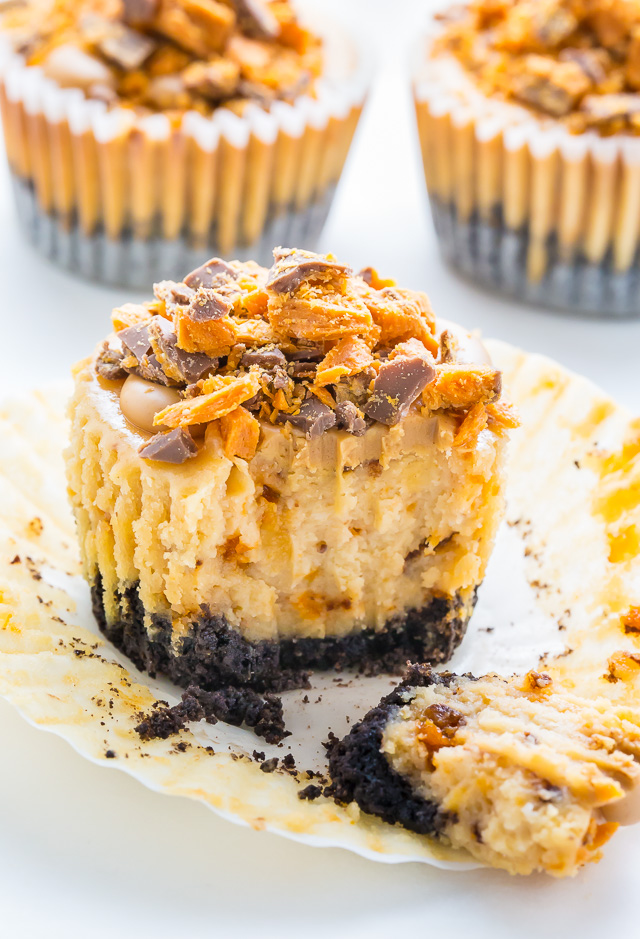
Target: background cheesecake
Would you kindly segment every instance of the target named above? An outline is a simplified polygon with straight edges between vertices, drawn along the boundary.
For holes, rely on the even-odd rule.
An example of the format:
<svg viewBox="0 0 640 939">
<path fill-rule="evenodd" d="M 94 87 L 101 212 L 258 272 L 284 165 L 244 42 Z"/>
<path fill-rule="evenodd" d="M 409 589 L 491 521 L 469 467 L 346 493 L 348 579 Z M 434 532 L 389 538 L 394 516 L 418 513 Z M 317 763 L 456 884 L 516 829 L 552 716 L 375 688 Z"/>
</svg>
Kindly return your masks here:
<svg viewBox="0 0 640 939">
<path fill-rule="evenodd" d="M 517 422 L 501 399 L 501 379 L 480 343 L 454 324 L 436 321 L 425 295 L 395 286 L 368 269 L 356 274 L 333 257 L 277 248 L 272 268 L 213 259 L 178 282 L 158 282 L 153 301 L 119 307 L 112 313 L 115 332 L 75 371 L 76 389 L 71 405 L 71 443 L 67 455 L 69 490 L 77 522 L 85 575 L 92 587 L 95 613 L 108 637 L 140 666 L 207 689 L 232 684 L 267 689 L 301 683 L 305 670 L 352 666 L 372 671 L 401 669 L 408 658 L 445 662 L 461 640 L 484 572 L 503 507 L 503 464 L 507 430 Z"/>
<path fill-rule="evenodd" d="M 637 4 L 604 0 L 480 0 L 441 14 L 419 52 L 414 87 L 419 136 L 432 212 L 443 254 L 451 265 L 476 281 L 518 299 L 587 314 L 640 316 L 637 283 L 640 228 L 640 9 Z"/>
<path fill-rule="evenodd" d="M 0 103 L 5 141 L 21 224 L 32 241 L 57 262 L 90 278 L 145 289 L 155 278 L 176 277 L 212 255 L 259 257 L 268 264 L 273 245 L 291 240 L 312 244 L 321 232 L 363 104 L 367 77 L 361 49 L 334 24 L 320 20 L 317 30 L 304 27 L 287 0 L 29 0 L 0 14 Z"/>
</svg>

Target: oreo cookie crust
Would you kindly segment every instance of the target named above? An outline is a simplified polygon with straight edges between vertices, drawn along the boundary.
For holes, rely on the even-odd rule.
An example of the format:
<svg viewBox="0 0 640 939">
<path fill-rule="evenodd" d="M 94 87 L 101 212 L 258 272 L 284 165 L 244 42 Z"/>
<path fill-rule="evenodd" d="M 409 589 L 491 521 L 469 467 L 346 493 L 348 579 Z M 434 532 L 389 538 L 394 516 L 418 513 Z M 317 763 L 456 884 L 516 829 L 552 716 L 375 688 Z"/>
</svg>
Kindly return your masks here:
<svg viewBox="0 0 640 939">
<path fill-rule="evenodd" d="M 104 635 L 140 669 L 154 676 L 160 672 L 184 688 L 193 684 L 204 690 L 215 690 L 232 686 L 251 688 L 258 691 L 281 691 L 306 685 L 309 671 L 356 668 L 367 674 L 399 673 L 412 657 L 438 664 L 448 660 L 462 640 L 475 602 L 463 604 L 459 598 L 434 597 L 426 607 L 392 617 L 382 630 L 365 629 L 354 634 L 335 638 L 249 641 L 229 625 L 225 617 L 205 611 L 193 621 L 188 632 L 176 645 L 172 641 L 171 623 L 168 618 L 154 614 L 150 631 L 145 626 L 145 612 L 136 587 L 129 587 L 118 603 L 119 615 L 116 619 L 106 618 L 103 586 L 99 579 L 92 585 L 92 603 L 94 615 Z"/>
<path fill-rule="evenodd" d="M 584 698 L 567 691 L 548 674 L 531 671 L 524 676 L 436 674 L 427 666 L 412 666 L 403 682 L 341 740 L 332 739 L 328 746 L 332 784 L 324 791 L 342 805 L 353 801 L 364 811 L 467 852 L 479 861 L 522 875 L 542 870 L 555 876 L 573 876 L 585 863 L 600 859 L 602 845 L 612 836 L 621 817 L 620 803 L 640 784 L 640 711 L 602 697 Z"/>
<path fill-rule="evenodd" d="M 355 724 L 348 735 L 341 740 L 332 736 L 327 746 L 331 784 L 325 791 L 325 795 L 331 796 L 342 805 L 355 801 L 363 811 L 379 817 L 391 824 L 399 824 L 411 831 L 424 835 L 437 835 L 443 831 L 447 816 L 434 800 L 426 800 L 412 789 L 410 782 L 393 769 L 382 752 L 383 732 L 390 720 L 413 697 L 416 688 L 436 683 L 447 686 L 452 676 L 448 673 L 436 674 L 426 665 L 412 665 L 403 681 L 359 722 Z"/>
</svg>

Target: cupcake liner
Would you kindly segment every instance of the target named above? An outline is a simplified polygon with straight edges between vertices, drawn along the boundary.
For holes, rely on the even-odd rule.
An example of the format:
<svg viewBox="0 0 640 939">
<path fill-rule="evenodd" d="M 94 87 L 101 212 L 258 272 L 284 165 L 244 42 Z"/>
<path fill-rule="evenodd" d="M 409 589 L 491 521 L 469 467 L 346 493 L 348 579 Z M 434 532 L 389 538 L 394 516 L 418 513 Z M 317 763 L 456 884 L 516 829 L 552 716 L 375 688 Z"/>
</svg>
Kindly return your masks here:
<svg viewBox="0 0 640 939">
<path fill-rule="evenodd" d="M 313 248 L 324 224 L 364 102 L 369 71 L 365 53 L 346 42 L 334 28 L 327 33 L 327 71 L 316 85 L 316 97 L 302 96 L 292 104 L 277 101 L 268 111 L 250 104 L 241 117 L 222 107 L 207 118 L 194 111 L 185 113 L 177 127 L 164 114 L 138 115 L 124 107 L 106 108 L 101 102 L 86 100 L 79 90 L 60 88 L 11 50 L 6 39 L 0 36 L 0 102 L 7 152 L 21 224 L 32 244 L 62 266 L 97 281 L 142 288 L 156 279 L 180 276 L 210 256 L 249 257 L 269 265 L 275 244 L 300 244 Z"/>
<path fill-rule="evenodd" d="M 0 692 L 34 725 L 60 735 L 88 760 L 126 772 L 153 790 L 199 800 L 226 819 L 261 830 L 268 830 L 312 846 L 339 846 L 376 861 L 391 863 L 415 861 L 462 871 L 476 865 L 467 855 L 361 813 L 354 804 L 343 808 L 322 797 L 311 802 L 298 799 L 298 791 L 317 780 L 303 771 L 327 772 L 322 744 L 330 729 L 340 737 L 396 682 L 388 676 L 313 675 L 311 688 L 282 695 L 288 736 L 281 746 L 270 745 L 246 730 L 225 725 L 192 724 L 178 736 L 142 742 L 133 728 L 158 698 L 176 704 L 181 689 L 141 673 L 100 635 L 91 614 L 89 589 L 81 578 L 73 521 L 66 502 L 62 450 L 66 445 L 65 386 L 14 396 L 0 407 L 0 647 Z M 628 677 L 610 681 L 611 662 L 628 653 L 637 658 L 637 637 L 623 630 L 621 616 L 640 604 L 639 554 L 640 534 L 638 427 L 627 412 L 587 381 L 540 356 L 526 354 L 503 343 L 487 343 L 520 412 L 523 427 L 513 433 L 506 515 L 468 633 L 448 666 L 457 672 L 510 674 L 535 668 L 550 673 L 561 689 L 592 698 L 601 697 L 632 706 L 640 705 L 640 669 L 630 667 Z M 269 759 L 291 753 L 302 776 L 296 779 L 281 768 L 267 774 L 251 756 L 258 749 Z"/>
<path fill-rule="evenodd" d="M 557 121 L 536 117 L 520 106 L 483 96 L 453 57 L 443 56 L 419 63 L 414 84 L 414 98 L 424 170 L 437 233 L 447 262 L 475 281 L 514 298 L 575 313 L 609 316 L 640 316 L 640 296 L 636 290 L 640 268 L 640 139 L 623 134 L 604 139 L 593 132 L 572 135 Z"/>
</svg>

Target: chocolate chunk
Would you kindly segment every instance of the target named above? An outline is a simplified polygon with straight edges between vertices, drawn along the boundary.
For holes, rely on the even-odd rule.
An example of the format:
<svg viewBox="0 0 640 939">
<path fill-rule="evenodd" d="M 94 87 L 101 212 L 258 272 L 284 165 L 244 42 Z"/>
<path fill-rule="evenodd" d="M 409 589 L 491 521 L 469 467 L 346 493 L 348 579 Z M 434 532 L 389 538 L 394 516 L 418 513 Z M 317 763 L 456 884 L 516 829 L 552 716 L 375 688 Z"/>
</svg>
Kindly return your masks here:
<svg viewBox="0 0 640 939">
<path fill-rule="evenodd" d="M 290 378 L 285 370 L 280 367 L 276 367 L 273 372 L 273 376 L 270 382 L 270 384 L 274 391 L 289 389 L 291 384 Z"/>
<path fill-rule="evenodd" d="M 184 279 L 184 283 L 190 288 L 207 287 L 211 287 L 222 274 L 223 280 L 236 280 L 238 276 L 237 272 L 224 261 L 218 258 L 214 258 L 189 273 Z"/>
<path fill-rule="evenodd" d="M 108 339 L 104 341 L 96 362 L 96 373 L 102 378 L 108 380 L 120 380 L 126 378 L 127 373 L 121 364 L 125 354 L 120 350 L 112 349 L 109 345 Z"/>
<path fill-rule="evenodd" d="M 280 412 L 277 418 L 277 423 L 284 423 L 288 422 L 305 433 L 308 439 L 316 439 L 336 424 L 336 416 L 333 410 L 321 402 L 313 394 L 302 403 L 302 404 L 298 413 L 294 415 Z"/>
<path fill-rule="evenodd" d="M 304 361 L 291 362 L 287 370 L 294 379 L 311 379 L 315 377 L 317 370 L 317 363 Z"/>
<path fill-rule="evenodd" d="M 220 319 L 231 312 L 233 308 L 233 304 L 225 297 L 221 295 L 211 288 L 199 287 L 189 306 L 189 315 L 191 319 L 198 322 L 202 322 Z"/>
<path fill-rule="evenodd" d="M 279 248 L 274 250 L 274 256 L 275 262 L 269 272 L 266 286 L 278 293 L 289 293 L 298 289 L 302 283 L 309 280 L 318 279 L 327 281 L 339 277 L 351 276 L 352 272 L 348 266 L 340 264 L 327 257 L 309 252 Z"/>
<path fill-rule="evenodd" d="M 237 15 L 239 24 L 243 32 L 254 38 L 267 40 L 276 38 L 280 32 L 280 27 L 278 21 L 263 0 L 232 0 L 232 5 Z"/>
<path fill-rule="evenodd" d="M 179 309 L 189 305 L 195 295 L 195 291 L 183 282 L 176 282 L 167 280 L 154 284 L 153 289 L 155 297 L 164 302 L 168 313 L 173 316 Z"/>
<path fill-rule="evenodd" d="M 374 382 L 374 391 L 363 409 L 367 416 L 381 423 L 392 426 L 398 423 L 405 415 L 413 402 L 435 376 L 435 370 L 431 364 L 419 355 L 404 356 L 400 355 L 383 363 Z"/>
<path fill-rule="evenodd" d="M 215 102 L 231 97 L 236 93 L 240 74 L 239 66 L 235 62 L 222 58 L 206 62 L 194 62 L 185 69 L 182 75 L 185 87 Z"/>
<path fill-rule="evenodd" d="M 167 361 L 165 367 L 172 379 L 189 384 L 196 382 L 208 373 L 215 370 L 219 360 L 200 353 L 189 353 L 177 347 L 177 337 L 171 322 L 160 316 L 155 316 L 151 321 L 149 328 L 150 335 L 163 356 Z"/>
<path fill-rule="evenodd" d="M 146 354 L 151 352 L 152 347 L 147 324 L 140 324 L 125 328 L 116 334 L 126 349 L 140 361 Z"/>
<path fill-rule="evenodd" d="M 362 414 L 353 402 L 347 400 L 338 404 L 335 412 L 338 429 L 343 429 L 355 436 L 363 436 L 366 430 L 366 423 Z"/>
<path fill-rule="evenodd" d="M 570 48 L 566 48 L 561 50 L 558 57 L 560 61 L 568 61 L 575 62 L 593 83 L 597 85 L 605 81 L 607 74 L 605 65 L 609 57 L 605 50 Z"/>
<path fill-rule="evenodd" d="M 122 25 L 117 29 L 114 24 L 113 30 L 98 43 L 98 48 L 102 55 L 117 66 L 125 71 L 132 71 L 140 68 L 156 48 L 156 44 L 151 38 Z"/>
<path fill-rule="evenodd" d="M 177 428 L 166 433 L 157 434 L 139 448 L 138 453 L 144 459 L 174 464 L 180 464 L 197 455 L 198 449 L 189 431 L 183 428 Z"/>
<path fill-rule="evenodd" d="M 241 365 L 248 367 L 252 365 L 257 365 L 264 369 L 271 369 L 277 366 L 286 366 L 286 359 L 281 350 L 275 347 L 266 347 L 259 349 L 249 350 L 243 354 L 241 361 Z"/>
<path fill-rule="evenodd" d="M 159 0 L 123 0 L 123 17 L 125 22 L 133 26 L 143 26 L 150 25 L 154 18 L 157 12 L 159 4 Z"/>
<path fill-rule="evenodd" d="M 360 270 L 357 275 L 360 278 L 365 281 L 368 286 L 372 286 L 373 280 L 373 267 L 368 267 Z"/>
<path fill-rule="evenodd" d="M 320 362 L 324 357 L 325 353 L 323 345 L 314 344 L 308 345 L 300 345 L 293 351 L 288 353 L 288 357 L 289 361 Z"/>
<path fill-rule="evenodd" d="M 146 380 L 160 384 L 167 385 L 171 383 L 156 355 L 153 353 L 148 355 L 144 355 L 135 368 L 128 369 L 128 371 L 140 376 Z"/>
</svg>

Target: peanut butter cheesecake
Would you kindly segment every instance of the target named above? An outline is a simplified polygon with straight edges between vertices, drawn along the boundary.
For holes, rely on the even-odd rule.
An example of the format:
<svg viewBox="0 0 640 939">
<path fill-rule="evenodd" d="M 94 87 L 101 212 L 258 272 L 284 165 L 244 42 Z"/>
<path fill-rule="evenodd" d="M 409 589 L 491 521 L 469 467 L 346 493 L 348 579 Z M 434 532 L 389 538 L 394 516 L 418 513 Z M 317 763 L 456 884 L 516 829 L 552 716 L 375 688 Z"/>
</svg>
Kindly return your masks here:
<svg viewBox="0 0 640 939">
<path fill-rule="evenodd" d="M 640 783 L 640 711 L 602 699 L 589 700 L 564 691 L 548 675 L 535 672 L 509 678 L 489 674 L 481 678 L 444 672 L 439 674 L 424 666 L 412 666 L 405 680 L 340 741 L 334 738 L 330 745 L 331 794 L 341 803 L 355 802 L 365 811 L 468 852 L 482 862 L 519 874 L 543 871 L 558 877 L 572 875 L 585 863 L 600 859 L 600 848 L 616 830 L 619 808 Z"/>
<path fill-rule="evenodd" d="M 587 314 L 640 315 L 637 285 L 640 230 L 640 6 L 621 0 L 479 0 L 453 8 L 439 17 L 416 71 L 415 100 L 426 179 L 433 215 L 443 253 L 453 266 L 488 286 L 518 298 Z"/>
<path fill-rule="evenodd" d="M 0 15 L 0 102 L 5 139 L 21 219 L 31 238 L 53 259 L 91 278 L 143 288 L 162 276 L 177 277 L 215 252 L 229 257 L 243 250 L 269 264 L 273 244 L 300 237 L 311 243 L 321 229 L 361 111 L 367 82 L 361 52 L 335 24 L 321 22 L 314 29 L 303 26 L 289 0 L 24 0 Z"/>
<path fill-rule="evenodd" d="M 71 444 L 67 454 L 69 490 L 77 522 L 85 576 L 92 586 L 95 613 L 105 634 L 140 666 L 207 689 L 232 685 L 274 690 L 302 682 L 305 670 L 351 666 L 372 671 L 401 669 L 408 658 L 446 662 L 462 638 L 490 552 L 504 503 L 502 471 L 507 431 L 518 423 L 501 396 L 501 378 L 480 342 L 455 324 L 436 320 L 425 294 L 398 287 L 369 268 L 357 274 L 331 256 L 277 248 L 270 271 L 252 262 L 210 260 L 178 282 L 157 282 L 152 300 L 113 310 L 114 333 L 75 371 L 76 389 L 71 405 Z"/>
</svg>

